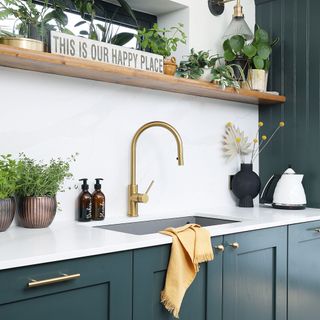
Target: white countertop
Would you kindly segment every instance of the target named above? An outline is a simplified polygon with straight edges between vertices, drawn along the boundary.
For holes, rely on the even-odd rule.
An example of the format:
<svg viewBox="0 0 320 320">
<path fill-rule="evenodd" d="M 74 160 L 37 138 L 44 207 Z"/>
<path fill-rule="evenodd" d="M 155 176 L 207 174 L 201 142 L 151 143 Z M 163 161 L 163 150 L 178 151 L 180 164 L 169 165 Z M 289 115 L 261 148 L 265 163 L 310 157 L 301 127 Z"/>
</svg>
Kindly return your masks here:
<svg viewBox="0 0 320 320">
<path fill-rule="evenodd" d="M 216 236 L 299 223 L 320 220 L 320 209 L 309 209 L 297 211 L 277 210 L 266 207 L 257 207 L 255 208 L 228 208 L 204 211 L 196 211 L 191 214 L 190 212 L 171 216 L 115 219 L 88 223 L 70 222 L 66 223 L 58 222 L 45 229 L 27 229 L 15 226 L 10 227 L 6 232 L 0 233 L 0 270 L 70 259 L 153 246 L 171 243 L 171 237 L 159 234 L 135 235 L 95 228 L 93 226 L 127 222 L 134 222 L 155 219 L 162 219 L 181 216 L 197 215 L 241 221 L 239 222 L 207 227 L 212 237 Z"/>
</svg>

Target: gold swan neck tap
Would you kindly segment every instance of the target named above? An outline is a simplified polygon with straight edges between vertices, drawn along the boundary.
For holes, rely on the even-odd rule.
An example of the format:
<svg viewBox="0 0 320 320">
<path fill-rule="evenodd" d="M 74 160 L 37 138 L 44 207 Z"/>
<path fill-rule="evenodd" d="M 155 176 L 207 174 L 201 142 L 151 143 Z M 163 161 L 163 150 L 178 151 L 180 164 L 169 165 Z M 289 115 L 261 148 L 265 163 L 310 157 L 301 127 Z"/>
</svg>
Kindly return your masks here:
<svg viewBox="0 0 320 320">
<path fill-rule="evenodd" d="M 129 186 L 129 207 L 128 216 L 134 217 L 138 216 L 138 203 L 144 203 L 148 202 L 148 193 L 154 181 L 152 181 L 146 193 L 142 194 L 138 193 L 138 186 L 136 182 L 136 152 L 137 142 L 140 136 L 143 132 L 149 128 L 154 127 L 161 127 L 166 129 L 172 133 L 175 138 L 177 145 L 177 158 L 179 167 L 184 165 L 183 152 L 183 145 L 182 140 L 178 132 L 174 127 L 169 124 L 165 122 L 157 121 L 153 121 L 155 122 L 150 122 L 142 126 L 135 134 L 132 140 L 131 147 L 131 183 Z"/>
</svg>

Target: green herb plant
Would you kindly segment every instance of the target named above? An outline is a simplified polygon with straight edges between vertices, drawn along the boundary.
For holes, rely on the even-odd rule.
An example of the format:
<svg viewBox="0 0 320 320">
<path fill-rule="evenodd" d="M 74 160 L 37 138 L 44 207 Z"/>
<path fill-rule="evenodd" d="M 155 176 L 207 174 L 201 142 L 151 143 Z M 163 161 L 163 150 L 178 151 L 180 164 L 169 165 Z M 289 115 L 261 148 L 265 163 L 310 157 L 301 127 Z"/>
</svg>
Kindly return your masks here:
<svg viewBox="0 0 320 320">
<path fill-rule="evenodd" d="M 46 196 L 51 197 L 55 197 L 58 192 L 64 192 L 63 185 L 64 181 L 73 177 L 70 171 L 70 164 L 76 160 L 76 155 L 73 155 L 65 161 L 60 158 L 52 159 L 49 163 L 45 163 L 42 161 L 37 161 L 28 157 L 23 152 L 20 156 L 18 163 L 18 170 L 17 195 L 21 197 L 41 197 Z"/>
<path fill-rule="evenodd" d="M 212 55 L 211 57 L 209 51 L 202 51 L 196 52 L 192 48 L 189 56 L 188 54 L 188 59 L 180 62 L 176 75 L 185 78 L 193 79 L 195 80 L 199 79 L 204 72 L 203 68 L 213 68 L 218 60 L 223 58 L 218 55 Z"/>
<path fill-rule="evenodd" d="M 246 59 L 252 69 L 260 69 L 268 71 L 270 66 L 270 56 L 272 52 L 272 47 L 276 45 L 279 41 L 279 38 L 274 39 L 276 40 L 271 41 L 268 33 L 257 25 L 255 27 L 254 40 L 250 43 L 246 43 L 246 39 L 240 35 L 236 35 L 224 41 L 223 45 L 224 53 L 224 57 L 227 62 L 232 62 L 237 59 Z"/>
<path fill-rule="evenodd" d="M 68 18 L 64 11 L 65 7 L 63 1 L 53 1 L 51 6 L 49 6 L 49 0 L 45 0 L 43 4 L 42 9 L 38 9 L 36 5 L 30 0 L 23 1 L 21 0 L 0 0 L 0 20 L 4 20 L 12 16 L 16 18 L 18 35 L 40 40 L 48 41 L 48 35 L 51 30 L 58 30 L 62 32 L 68 32 L 66 26 L 68 23 Z M 15 31 L 11 32 L 0 31 L 0 36 L 15 36 Z"/>
<path fill-rule="evenodd" d="M 6 155 L 1 155 L 0 158 L 0 199 L 6 199 L 14 196 L 17 188 L 18 173 L 17 166 L 18 168 L 17 163 L 12 157 L 12 155 L 8 154 Z"/>
<path fill-rule="evenodd" d="M 119 8 L 115 10 L 111 16 L 108 16 L 108 12 L 105 11 L 103 7 L 99 6 L 94 0 L 71 0 L 77 10 L 79 10 L 82 20 L 75 24 L 75 27 L 84 26 L 84 25 L 88 26 L 87 30 L 82 30 L 79 32 L 81 36 L 86 36 L 90 39 L 108 43 L 116 45 L 122 46 L 129 42 L 135 35 L 129 32 L 118 32 L 119 27 L 114 22 L 120 8 L 124 10 L 134 22 L 138 27 L 138 22 L 134 13 L 134 12 L 126 0 L 115 0 L 119 4 Z M 104 22 L 100 23 L 96 23 L 96 14 L 97 10 L 104 13 Z"/>
<path fill-rule="evenodd" d="M 171 56 L 172 52 L 176 51 L 179 43 L 186 44 L 186 35 L 183 29 L 183 24 L 179 23 L 178 26 L 175 26 L 168 29 L 166 28 L 159 28 L 158 24 L 155 23 L 152 28 L 148 29 L 145 28 L 138 30 L 138 34 L 136 36 L 138 44 L 143 51 L 150 50 L 152 53 L 161 55 L 166 58 Z"/>
<path fill-rule="evenodd" d="M 220 64 L 220 65 L 212 69 L 211 74 L 212 72 L 213 81 L 217 84 L 218 84 L 224 89 L 227 87 L 232 87 L 237 90 L 241 89 L 240 88 L 240 84 L 235 75 L 235 69 L 239 69 L 238 70 L 241 76 L 241 81 L 246 81 L 245 75 L 243 70 L 240 65 L 234 64 Z"/>
</svg>

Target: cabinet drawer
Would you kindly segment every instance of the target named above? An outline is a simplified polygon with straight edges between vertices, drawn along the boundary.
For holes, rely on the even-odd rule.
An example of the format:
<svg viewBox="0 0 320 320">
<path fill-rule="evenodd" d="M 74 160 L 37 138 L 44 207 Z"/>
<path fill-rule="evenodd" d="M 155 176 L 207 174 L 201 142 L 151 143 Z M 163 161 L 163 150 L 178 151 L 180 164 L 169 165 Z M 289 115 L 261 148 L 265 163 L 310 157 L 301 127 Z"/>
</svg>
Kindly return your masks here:
<svg viewBox="0 0 320 320">
<path fill-rule="evenodd" d="M 320 239 L 320 220 L 316 221 L 304 223 L 292 225 L 289 226 L 289 237 L 297 241 L 306 241 L 316 239 Z"/>
<path fill-rule="evenodd" d="M 128 284 L 130 283 L 131 261 L 131 252 L 120 253 L 96 256 L 43 264 L 34 266 L 24 267 L 0 271 L 0 305 L 11 302 L 16 302 L 20 300 L 28 299 L 40 296 L 57 293 L 70 290 L 78 289 L 82 287 L 98 285 L 98 284 L 112 282 L 110 281 L 121 277 L 128 278 Z M 40 286 L 29 287 L 29 283 L 35 280 L 43 282 L 35 284 Z"/>
</svg>

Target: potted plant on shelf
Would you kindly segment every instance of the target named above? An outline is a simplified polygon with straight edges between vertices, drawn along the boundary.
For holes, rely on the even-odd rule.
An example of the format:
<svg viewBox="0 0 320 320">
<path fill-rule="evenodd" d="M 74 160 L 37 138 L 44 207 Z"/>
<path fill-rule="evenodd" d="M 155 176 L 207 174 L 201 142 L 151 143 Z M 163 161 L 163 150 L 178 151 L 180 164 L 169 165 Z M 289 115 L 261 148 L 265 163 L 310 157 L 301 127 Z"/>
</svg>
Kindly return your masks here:
<svg viewBox="0 0 320 320">
<path fill-rule="evenodd" d="M 272 52 L 272 48 L 279 42 L 279 38 L 274 39 L 276 40 L 271 41 L 269 36 L 267 32 L 256 25 L 255 28 L 254 38 L 250 46 L 250 50 L 245 54 L 247 55 L 250 67 L 248 74 L 248 79 L 249 85 L 251 89 L 263 92 L 267 91 L 268 73 L 270 66 L 270 56 Z"/>
<path fill-rule="evenodd" d="M 277 37 L 274 41 L 270 41 L 270 38 L 267 32 L 256 25 L 255 28 L 254 38 L 252 42 L 247 43 L 245 38 L 240 35 L 236 35 L 224 41 L 223 45 L 225 61 L 229 64 L 236 65 L 240 65 L 243 70 L 248 81 L 251 90 L 266 91 L 267 84 L 268 72 L 270 65 L 270 56 L 272 52 L 272 47 L 276 45 L 279 41 Z M 238 71 L 235 69 L 236 78 L 239 79 L 240 75 Z"/>
<path fill-rule="evenodd" d="M 66 179 L 70 179 L 72 175 L 70 172 L 70 163 L 75 161 L 75 156 L 71 156 L 71 158 L 64 162 L 61 158 L 53 159 L 48 163 L 46 163 L 29 158 L 25 154 L 21 154 L 18 163 L 18 167 L 19 177 L 17 187 L 17 193 L 19 200 L 19 204 L 18 209 L 20 220 L 23 226 L 27 228 L 46 228 L 51 224 L 55 216 L 57 207 L 56 194 L 64 191 L 62 187 L 63 184 Z"/>
<path fill-rule="evenodd" d="M 164 63 L 164 73 L 168 75 L 174 75 L 177 68 L 176 61 L 176 57 L 171 57 L 172 53 L 176 51 L 179 43 L 186 44 L 186 35 L 183 29 L 183 24 L 179 23 L 178 26 L 172 27 L 168 29 L 166 28 L 161 28 L 155 23 L 152 28 L 148 29 L 145 28 L 138 30 L 138 34 L 136 36 L 138 45 L 140 46 L 142 50 L 150 50 L 152 53 L 161 55 L 165 58 Z"/>
<path fill-rule="evenodd" d="M 203 81 L 208 82 L 212 82 L 212 68 L 215 67 L 216 61 L 222 58 L 217 55 L 212 55 L 211 57 L 209 51 L 202 51 L 196 52 L 192 48 L 187 60 L 181 61 L 179 66 L 177 70 L 177 76 L 185 78 Z"/>
<path fill-rule="evenodd" d="M 16 209 L 16 202 L 14 198 L 17 186 L 18 171 L 17 170 L 17 162 L 13 159 L 11 155 L 1 155 L 0 158 L 0 233 L 8 229 L 13 220 Z"/>
<path fill-rule="evenodd" d="M 214 83 L 219 85 L 224 89 L 227 87 L 231 87 L 237 90 L 239 90 L 241 86 L 239 80 L 245 82 L 246 80 L 243 69 L 239 65 L 235 64 L 236 65 L 230 64 L 232 65 L 225 64 L 221 64 L 211 69 L 212 77 L 212 79 Z M 237 69 L 239 76 L 240 74 L 240 78 L 236 76 L 235 71 Z"/>
<path fill-rule="evenodd" d="M 258 156 L 268 145 L 279 130 L 285 126 L 285 122 L 281 121 L 268 140 L 266 135 L 262 134 L 259 142 L 259 134 L 260 130 L 264 125 L 263 121 L 258 123 L 258 129 L 255 137 L 251 142 L 242 130 L 230 122 L 228 124 L 227 122 L 225 134 L 223 138 L 223 148 L 225 155 L 228 159 L 239 158 L 241 165 L 241 169 L 236 175 L 232 176 L 231 183 L 231 189 L 234 194 L 239 200 L 239 207 L 254 207 L 253 199 L 260 193 L 261 183 L 259 176 L 253 171 L 253 162 Z M 246 162 L 246 156 L 250 156 L 250 163 Z"/>
<path fill-rule="evenodd" d="M 40 9 L 30 0 L 25 1 L 19 0 L 0 0 L 0 20 L 6 19 L 9 17 L 14 17 L 16 21 L 15 25 L 18 32 L 16 36 L 16 29 L 11 33 L 1 31 L 0 43 L 33 50 L 44 51 L 45 47 L 45 44 L 48 44 L 49 36 L 49 31 L 58 29 L 62 32 L 68 32 L 66 26 L 68 22 L 68 18 L 64 12 L 64 7 L 63 2 L 59 1 L 60 2 L 52 1 L 52 8 L 48 6 L 49 0 L 44 1 L 42 9 Z"/>
</svg>

